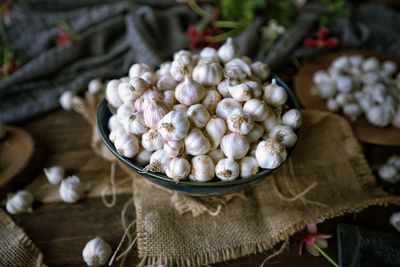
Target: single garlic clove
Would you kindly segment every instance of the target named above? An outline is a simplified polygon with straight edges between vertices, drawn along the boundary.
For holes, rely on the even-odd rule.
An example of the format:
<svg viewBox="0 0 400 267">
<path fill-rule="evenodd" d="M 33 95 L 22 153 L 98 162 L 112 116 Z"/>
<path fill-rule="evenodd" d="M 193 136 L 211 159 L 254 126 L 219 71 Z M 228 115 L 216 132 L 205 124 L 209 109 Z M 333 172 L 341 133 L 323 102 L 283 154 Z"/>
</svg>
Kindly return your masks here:
<svg viewBox="0 0 400 267">
<path fill-rule="evenodd" d="M 64 177 L 65 175 L 65 169 L 60 166 L 55 166 L 48 168 L 44 168 L 43 170 L 49 182 L 54 185 L 59 184 Z"/>
<path fill-rule="evenodd" d="M 6 204 L 6 209 L 8 213 L 15 215 L 20 214 L 26 212 L 32 212 L 33 196 L 29 191 L 19 191 L 14 194 L 13 194 L 9 197 L 8 198 Z"/>
<path fill-rule="evenodd" d="M 106 265 L 112 253 L 112 249 L 111 246 L 102 239 L 100 237 L 96 237 L 87 242 L 82 252 L 82 256 L 85 262 L 88 266 L 95 266 L 93 267 L 99 266 Z"/>
<path fill-rule="evenodd" d="M 66 203 L 74 203 L 81 199 L 83 197 L 84 193 L 84 188 L 78 176 L 74 175 L 68 177 L 62 181 L 59 190 L 59 195 L 61 200 Z"/>
</svg>

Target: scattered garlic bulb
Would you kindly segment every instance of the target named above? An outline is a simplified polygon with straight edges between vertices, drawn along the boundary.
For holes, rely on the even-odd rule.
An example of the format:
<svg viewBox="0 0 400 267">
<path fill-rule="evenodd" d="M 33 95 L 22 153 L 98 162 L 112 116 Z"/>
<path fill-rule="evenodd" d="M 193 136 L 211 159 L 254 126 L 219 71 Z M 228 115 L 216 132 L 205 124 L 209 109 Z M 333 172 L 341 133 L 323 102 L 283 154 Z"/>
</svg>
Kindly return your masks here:
<svg viewBox="0 0 400 267">
<path fill-rule="evenodd" d="M 149 164 L 150 160 L 150 158 L 153 152 L 151 151 L 149 151 L 143 148 L 144 149 L 140 149 L 140 150 L 134 158 L 134 161 L 137 163 L 141 166 L 145 166 Z"/>
<path fill-rule="evenodd" d="M 169 75 L 165 75 L 159 78 L 158 83 L 157 81 L 157 86 L 158 90 L 163 91 L 170 90 L 174 90 L 176 87 L 178 83 L 172 76 L 168 74 Z"/>
<path fill-rule="evenodd" d="M 240 174 L 239 164 L 235 161 L 232 159 L 226 158 L 219 161 L 216 166 L 215 169 L 216 176 L 223 181 L 232 181 L 238 178 Z"/>
<path fill-rule="evenodd" d="M 8 213 L 15 215 L 20 214 L 26 212 L 32 212 L 33 196 L 30 192 L 26 191 L 18 191 L 7 199 L 6 205 L 6 209 Z"/>
<path fill-rule="evenodd" d="M 169 166 L 166 171 L 166 175 L 172 179 L 176 182 L 180 182 L 179 181 L 187 178 L 190 173 L 191 169 L 191 166 L 189 162 L 184 158 L 175 158 L 170 161 Z"/>
<path fill-rule="evenodd" d="M 284 114 L 282 117 L 282 123 L 294 129 L 296 129 L 300 127 L 302 123 L 302 118 L 301 113 L 299 110 L 295 109 L 291 109 L 284 113 Z"/>
<path fill-rule="evenodd" d="M 175 97 L 180 103 L 185 105 L 188 106 L 198 103 L 204 98 L 206 93 L 204 88 L 199 84 L 188 77 L 185 77 L 183 82 L 179 83 L 176 88 L 175 91 Z"/>
<path fill-rule="evenodd" d="M 285 147 L 279 143 L 272 139 L 268 139 L 264 141 L 261 141 L 257 146 L 255 156 L 257 160 L 260 167 L 263 168 L 270 169 L 274 169 L 280 166 L 285 160 L 287 156 L 287 153 Z"/>
<path fill-rule="evenodd" d="M 211 149 L 211 145 L 209 140 L 208 139 L 202 132 L 199 128 L 193 128 L 185 138 L 184 141 L 186 153 L 190 155 L 196 156 L 200 155 L 205 154 Z"/>
<path fill-rule="evenodd" d="M 85 262 L 88 266 L 92 266 L 96 267 L 99 266 L 106 265 L 112 253 L 112 249 L 111 246 L 102 239 L 100 237 L 96 237 L 87 242 L 82 252 L 82 256 Z"/>
<path fill-rule="evenodd" d="M 71 91 L 66 91 L 60 96 L 59 101 L 59 102 L 61 106 L 64 110 L 72 110 L 73 106 L 72 100 L 74 96 L 73 92 Z"/>
<path fill-rule="evenodd" d="M 221 145 L 220 144 L 221 149 L 224 153 L 227 158 L 235 159 L 240 159 L 246 156 L 247 153 L 249 149 L 250 145 L 246 137 L 238 134 L 236 133 L 231 133 L 226 135 L 222 138 Z"/>
<path fill-rule="evenodd" d="M 164 143 L 163 148 L 169 158 L 175 158 L 179 156 L 183 155 L 184 151 L 185 151 L 184 144 L 182 141 L 168 141 Z"/>
<path fill-rule="evenodd" d="M 257 159 L 253 156 L 247 156 L 239 160 L 240 173 L 240 177 L 243 178 L 249 178 L 254 175 L 258 173 L 259 169 L 259 167 Z"/>
<path fill-rule="evenodd" d="M 227 125 L 230 131 L 243 135 L 247 135 L 253 128 L 254 126 L 254 122 L 251 118 L 249 114 L 241 110 L 234 110 L 228 117 L 227 121 Z"/>
<path fill-rule="evenodd" d="M 59 195 L 61 200 L 66 203 L 74 203 L 76 202 L 83 197 L 84 193 L 84 188 L 78 176 L 74 175 L 66 178 L 67 179 L 62 180 L 59 190 Z"/>
<path fill-rule="evenodd" d="M 217 61 L 219 61 L 218 54 L 217 50 L 213 48 L 209 47 L 204 47 L 200 52 L 200 57 L 203 58 L 209 59 Z"/>
<path fill-rule="evenodd" d="M 386 164 L 382 166 L 381 166 L 378 172 L 379 177 L 387 182 L 392 183 L 397 183 L 399 180 L 400 182 L 400 173 L 398 169 L 394 166 L 390 164 Z"/>
<path fill-rule="evenodd" d="M 221 100 L 221 95 L 215 90 L 207 90 L 206 94 L 204 98 L 201 103 L 202 104 L 203 104 L 210 113 L 214 113 L 217 105 Z"/>
<path fill-rule="evenodd" d="M 251 99 L 245 103 L 243 107 L 243 111 L 247 112 L 251 117 L 252 120 L 257 122 L 260 121 L 264 121 L 269 115 L 271 111 L 267 104 L 263 101 L 258 99 Z"/>
<path fill-rule="evenodd" d="M 193 66 L 194 68 L 194 63 L 191 56 L 189 55 L 178 55 L 180 56 L 176 56 L 176 57 L 172 63 L 170 69 L 170 74 L 176 81 L 180 82 L 184 80 L 187 77 L 192 74 Z"/>
<path fill-rule="evenodd" d="M 233 39 L 229 37 L 225 43 L 218 49 L 218 56 L 223 63 L 227 62 L 235 58 L 239 55 L 239 50 L 235 44 L 234 45 Z"/>
<path fill-rule="evenodd" d="M 199 128 L 203 128 L 207 123 L 210 118 L 210 115 L 207 109 L 204 105 L 200 104 L 197 104 L 190 106 L 187 112 L 187 115 L 191 124 L 192 125 Z"/>
<path fill-rule="evenodd" d="M 297 136 L 294 132 L 291 127 L 283 125 L 276 125 L 269 134 L 269 137 L 284 145 L 287 149 L 293 146 L 297 141 Z"/>
<path fill-rule="evenodd" d="M 214 164 L 212 160 L 209 156 L 205 155 L 200 155 L 192 158 L 191 163 L 192 166 L 190 176 L 189 174 L 189 179 L 193 181 L 204 182 L 205 182 L 209 181 L 213 179 L 215 175 L 215 169 Z"/>
<path fill-rule="evenodd" d="M 257 141 L 262 137 L 264 132 L 264 128 L 259 124 L 255 123 L 253 128 L 246 136 L 247 140 L 248 138 L 249 143 L 252 143 Z"/>
<path fill-rule="evenodd" d="M 115 108 L 118 108 L 121 104 L 122 106 L 122 101 L 119 96 L 118 89 L 118 88 L 120 81 L 116 79 L 113 79 L 108 82 L 106 86 L 105 98 L 106 98 L 109 104 Z"/>
<path fill-rule="evenodd" d="M 150 102 L 149 104 L 144 111 L 143 116 L 144 114 L 144 121 L 147 127 L 156 129 L 157 128 L 159 123 L 164 116 L 167 112 L 167 110 L 163 105 L 161 102 L 156 99 L 153 98 Z"/>
<path fill-rule="evenodd" d="M 217 164 L 220 160 L 225 158 L 225 156 L 223 152 L 220 148 L 218 148 L 213 150 L 212 150 L 207 153 L 207 157 L 208 155 L 212 160 L 214 164 Z"/>
<path fill-rule="evenodd" d="M 225 120 L 226 120 L 231 113 L 235 110 L 241 110 L 242 108 L 241 104 L 239 102 L 232 98 L 224 98 L 217 104 L 216 111 L 216 115 L 221 118 Z"/>
<path fill-rule="evenodd" d="M 211 149 L 216 149 L 220 144 L 223 136 L 225 135 L 227 127 L 225 121 L 222 119 L 215 116 L 213 116 L 207 123 L 205 130 L 209 138 L 211 146 Z"/>
<path fill-rule="evenodd" d="M 154 129 L 151 129 L 142 135 L 141 142 L 141 144 L 144 149 L 148 151 L 154 151 L 159 149 L 162 148 L 165 142 L 161 135 L 158 131 Z"/>
<path fill-rule="evenodd" d="M 103 89 L 103 84 L 101 80 L 99 79 L 93 79 L 89 81 L 88 86 L 88 92 L 91 94 L 96 94 L 100 93 Z"/>
<path fill-rule="evenodd" d="M 265 80 L 269 77 L 270 73 L 270 70 L 267 64 L 263 63 L 259 61 L 257 61 L 251 64 L 251 69 L 254 74 L 261 80 Z"/>
<path fill-rule="evenodd" d="M 157 172 L 161 173 L 165 173 L 168 167 L 171 160 L 172 159 L 168 157 L 164 149 L 158 149 L 151 155 L 150 160 L 150 164 L 146 166 L 143 170 L 146 171 Z"/>
<path fill-rule="evenodd" d="M 184 113 L 180 111 L 174 110 L 164 116 L 161 120 L 159 124 L 159 128 L 158 129 L 162 137 L 166 140 L 173 141 L 177 141 L 181 140 L 187 136 L 190 127 L 190 123 L 188 119 Z"/>
<path fill-rule="evenodd" d="M 287 98 L 287 94 L 285 90 L 280 86 L 276 84 L 276 81 L 277 80 L 273 79 L 271 84 L 264 87 L 264 100 L 265 100 L 270 104 L 276 106 L 280 106 L 284 104 L 286 102 Z"/>
<path fill-rule="evenodd" d="M 134 135 L 129 133 L 125 133 L 120 135 L 115 139 L 114 144 L 116 149 L 119 154 L 125 157 L 130 158 L 134 157 L 139 151 L 139 143 L 138 138 Z"/>
<path fill-rule="evenodd" d="M 129 70 L 129 77 L 133 79 L 134 78 L 139 77 L 145 73 L 146 72 L 151 72 L 152 70 L 152 68 L 146 64 L 142 63 L 136 63 L 131 66 Z"/>
<path fill-rule="evenodd" d="M 219 63 L 213 62 L 209 62 L 211 63 L 199 64 L 193 69 L 193 73 L 192 74 L 193 80 L 202 85 L 207 86 L 217 86 L 222 79 L 223 75 L 223 69 Z"/>
<path fill-rule="evenodd" d="M 65 175 L 65 169 L 60 166 L 55 166 L 48 168 L 44 168 L 43 170 L 47 179 L 49 182 L 50 183 L 54 185 L 59 184 L 64 177 Z"/>
</svg>

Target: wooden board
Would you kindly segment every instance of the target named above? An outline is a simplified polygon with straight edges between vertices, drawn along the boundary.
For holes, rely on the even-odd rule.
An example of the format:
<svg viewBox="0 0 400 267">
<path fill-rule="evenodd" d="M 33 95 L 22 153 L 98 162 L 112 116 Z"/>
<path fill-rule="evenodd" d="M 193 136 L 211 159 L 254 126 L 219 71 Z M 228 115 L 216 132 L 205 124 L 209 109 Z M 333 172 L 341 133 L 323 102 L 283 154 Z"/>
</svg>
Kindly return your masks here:
<svg viewBox="0 0 400 267">
<path fill-rule="evenodd" d="M 295 91 L 300 101 L 305 108 L 309 108 L 327 111 L 325 100 L 321 99 L 319 96 L 311 94 L 311 89 L 313 85 L 312 77 L 315 72 L 319 70 L 324 70 L 328 68 L 333 60 L 338 57 L 344 55 L 350 55 L 359 54 L 366 57 L 371 56 L 377 57 L 381 61 L 390 59 L 395 62 L 400 68 L 400 59 L 397 59 L 390 55 L 386 54 L 363 50 L 346 50 L 342 51 L 329 53 L 314 59 L 312 61 L 308 62 L 301 67 L 295 78 Z M 400 146 L 400 128 L 390 127 L 392 126 L 383 128 L 376 127 L 368 123 L 364 116 L 361 116 L 356 122 L 352 123 L 353 130 L 356 136 L 360 141 L 372 144 L 381 145 L 389 145 Z"/>
</svg>

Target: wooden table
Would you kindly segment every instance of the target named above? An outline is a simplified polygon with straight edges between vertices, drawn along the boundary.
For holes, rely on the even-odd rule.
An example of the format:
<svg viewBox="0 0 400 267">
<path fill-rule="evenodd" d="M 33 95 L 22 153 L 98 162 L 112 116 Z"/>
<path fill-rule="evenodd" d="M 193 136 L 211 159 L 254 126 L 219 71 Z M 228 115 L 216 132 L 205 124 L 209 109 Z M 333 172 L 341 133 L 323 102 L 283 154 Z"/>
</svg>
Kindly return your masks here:
<svg viewBox="0 0 400 267">
<path fill-rule="evenodd" d="M 118 193 L 116 206 L 108 209 L 102 202 L 100 197 L 88 197 L 76 204 L 52 203 L 51 199 L 44 204 L 40 202 L 34 206 L 34 213 L 13 216 L 14 221 L 22 227 L 44 254 L 45 262 L 48 266 L 84 266 L 81 254 L 82 249 L 88 240 L 98 235 L 104 238 L 115 249 L 123 234 L 120 217 L 121 208 L 130 197 L 130 184 L 126 184 Z M 39 150 L 43 151 L 42 165 L 39 169 L 56 164 L 64 166 L 69 173 L 76 173 L 84 181 L 91 181 L 96 184 L 101 181 L 106 182 L 109 175 L 110 165 L 106 162 L 94 155 L 89 145 L 91 133 L 90 126 L 77 114 L 73 112 L 55 111 L 21 126 L 32 134 Z M 319 227 L 321 231 L 335 235 L 330 241 L 327 251 L 333 258 L 337 258 L 335 231 L 338 223 L 345 222 L 368 227 L 379 230 L 394 231 L 388 223 L 388 218 L 392 212 L 400 209 L 394 206 L 387 207 L 372 207 L 365 210 L 356 215 L 348 215 L 326 221 Z M 282 255 L 271 260 L 266 266 L 283 266 L 287 267 L 316 266 L 331 266 L 321 257 L 314 257 L 307 254 L 300 256 L 298 252 L 300 240 L 304 236 L 305 232 L 294 235 L 290 240 L 290 249 Z M 268 255 L 260 253 L 223 263 L 214 266 L 259 266 Z M 33 180 L 28 188 L 35 188 L 35 183 L 44 184 L 44 176 L 41 171 L 32 174 Z M 135 266 L 139 262 L 135 249 L 133 249 L 126 262 L 125 266 Z M 121 179 L 123 175 L 120 170 L 117 174 L 117 178 Z M 371 147 L 368 151 L 374 151 Z M 378 157 L 378 161 L 382 158 Z"/>
</svg>

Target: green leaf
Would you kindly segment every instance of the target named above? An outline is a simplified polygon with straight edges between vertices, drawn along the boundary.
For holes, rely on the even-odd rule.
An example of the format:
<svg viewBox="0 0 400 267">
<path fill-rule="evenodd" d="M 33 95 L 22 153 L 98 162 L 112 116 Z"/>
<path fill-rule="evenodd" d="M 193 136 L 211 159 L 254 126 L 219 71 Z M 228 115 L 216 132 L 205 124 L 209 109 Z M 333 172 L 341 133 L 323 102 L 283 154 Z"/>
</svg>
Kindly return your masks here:
<svg viewBox="0 0 400 267">
<path fill-rule="evenodd" d="M 260 8 L 266 5 L 267 0 L 219 0 L 219 5 L 221 13 L 223 19 L 227 20 L 240 21 L 252 21 L 254 18 L 254 13 L 257 8 Z"/>
<path fill-rule="evenodd" d="M 287 27 L 292 23 L 294 16 L 296 12 L 296 7 L 293 1 L 294 0 L 272 0 L 268 2 L 267 9 L 268 14 L 271 19 L 275 19 L 279 24 L 284 26 Z"/>
</svg>

